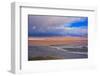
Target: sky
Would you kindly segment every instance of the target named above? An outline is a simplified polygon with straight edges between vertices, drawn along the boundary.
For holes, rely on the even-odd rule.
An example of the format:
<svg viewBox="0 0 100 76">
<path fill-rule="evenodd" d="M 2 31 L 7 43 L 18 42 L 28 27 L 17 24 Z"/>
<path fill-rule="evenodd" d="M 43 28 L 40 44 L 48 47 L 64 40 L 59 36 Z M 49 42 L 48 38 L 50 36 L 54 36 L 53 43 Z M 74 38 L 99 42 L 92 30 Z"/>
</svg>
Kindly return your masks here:
<svg viewBox="0 0 100 76">
<path fill-rule="evenodd" d="M 68 37 L 66 36 L 77 37 L 87 37 L 88 33 L 87 34 L 88 24 L 88 17 L 84 17 L 68 16 L 52 16 L 48 15 L 50 16 L 43 15 L 45 16 L 41 15 L 28 15 L 28 36 L 31 37 L 51 37 L 60 36 L 64 36 Z"/>
</svg>

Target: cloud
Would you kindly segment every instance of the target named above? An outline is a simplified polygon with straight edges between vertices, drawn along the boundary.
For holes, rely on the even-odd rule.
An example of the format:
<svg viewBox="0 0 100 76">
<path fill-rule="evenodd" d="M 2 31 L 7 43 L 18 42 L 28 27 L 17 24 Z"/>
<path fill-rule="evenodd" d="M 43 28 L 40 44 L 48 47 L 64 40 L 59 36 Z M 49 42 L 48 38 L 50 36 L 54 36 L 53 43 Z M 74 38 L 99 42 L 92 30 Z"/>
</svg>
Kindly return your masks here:
<svg viewBox="0 0 100 76">
<path fill-rule="evenodd" d="M 64 29 L 64 31 L 65 35 L 74 36 L 84 36 L 85 37 L 86 36 L 87 38 L 87 29 L 85 28 L 77 28 L 73 27 L 73 28 L 68 27 Z"/>
<path fill-rule="evenodd" d="M 51 16 L 34 16 L 30 15 L 28 18 L 28 22 L 29 20 L 28 24 L 29 36 L 38 36 L 40 35 L 43 36 L 41 35 L 46 36 L 87 36 L 87 20 L 88 22 L 87 17 L 65 17 Z"/>
<path fill-rule="evenodd" d="M 29 23 L 29 27 L 36 26 L 37 27 L 41 27 L 46 26 L 44 27 L 48 26 L 46 27 L 51 26 L 49 27 L 53 26 L 57 26 L 61 25 L 65 23 L 68 23 L 78 21 L 84 19 L 80 17 L 69 17 L 65 16 L 67 17 L 59 16 L 39 16 L 33 15 L 29 15 L 28 19 Z"/>
</svg>

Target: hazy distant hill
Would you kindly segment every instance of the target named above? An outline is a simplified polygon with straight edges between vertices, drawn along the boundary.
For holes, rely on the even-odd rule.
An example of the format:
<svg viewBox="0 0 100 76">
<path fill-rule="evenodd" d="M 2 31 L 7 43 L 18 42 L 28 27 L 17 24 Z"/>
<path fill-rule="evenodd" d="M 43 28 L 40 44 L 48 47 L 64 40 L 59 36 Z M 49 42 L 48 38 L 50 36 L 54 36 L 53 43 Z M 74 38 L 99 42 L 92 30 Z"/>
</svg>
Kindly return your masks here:
<svg viewBox="0 0 100 76">
<path fill-rule="evenodd" d="M 48 37 L 36 38 L 32 37 L 34 38 L 29 38 L 28 40 L 28 44 L 31 45 L 39 45 L 43 46 L 54 45 L 84 45 L 82 46 L 87 45 L 87 38 L 79 37 L 50 37 L 46 38 Z"/>
</svg>

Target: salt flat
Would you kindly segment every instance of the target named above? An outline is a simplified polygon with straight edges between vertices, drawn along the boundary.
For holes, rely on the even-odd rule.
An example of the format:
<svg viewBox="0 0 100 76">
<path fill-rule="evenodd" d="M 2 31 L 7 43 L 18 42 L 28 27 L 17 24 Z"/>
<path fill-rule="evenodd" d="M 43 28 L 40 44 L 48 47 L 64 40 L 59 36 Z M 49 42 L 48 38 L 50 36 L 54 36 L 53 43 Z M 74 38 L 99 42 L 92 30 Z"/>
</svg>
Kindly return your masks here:
<svg viewBox="0 0 100 76">
<path fill-rule="evenodd" d="M 58 48 L 53 46 L 54 47 L 50 46 L 29 46 L 28 51 L 28 56 L 29 58 L 34 57 L 42 57 L 43 56 L 44 57 L 49 56 L 56 57 L 60 59 L 60 58 L 63 59 L 74 59 L 83 58 L 87 58 L 88 56 L 88 55 L 87 51 L 86 51 L 79 52 L 79 50 L 81 51 L 81 49 L 79 49 L 77 53 L 77 51 L 74 51 L 75 49 L 73 51 L 71 51 L 68 49 L 59 48 L 58 46 Z"/>
</svg>

